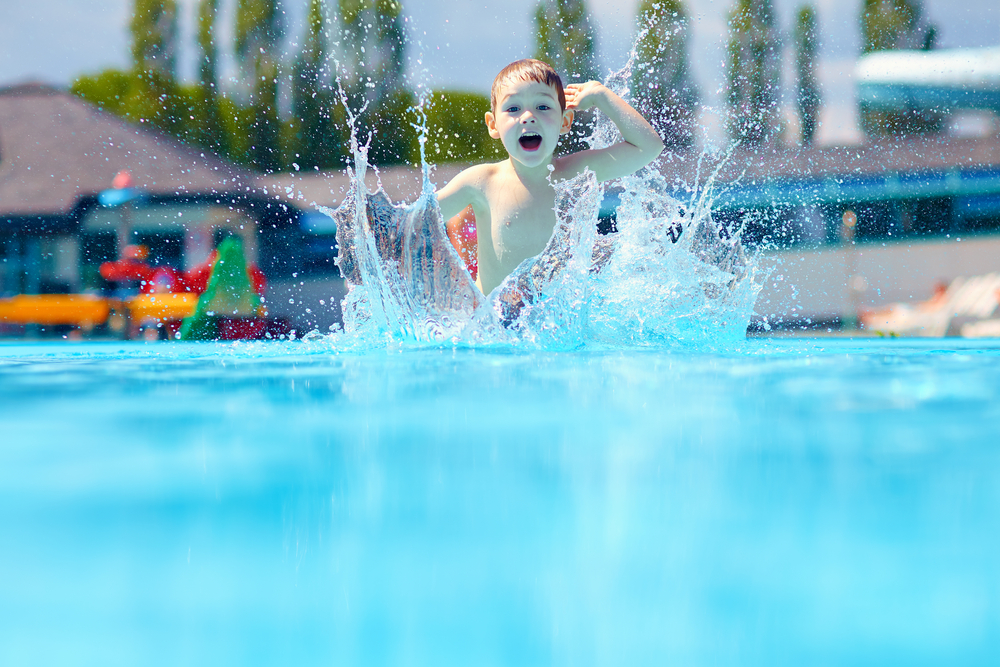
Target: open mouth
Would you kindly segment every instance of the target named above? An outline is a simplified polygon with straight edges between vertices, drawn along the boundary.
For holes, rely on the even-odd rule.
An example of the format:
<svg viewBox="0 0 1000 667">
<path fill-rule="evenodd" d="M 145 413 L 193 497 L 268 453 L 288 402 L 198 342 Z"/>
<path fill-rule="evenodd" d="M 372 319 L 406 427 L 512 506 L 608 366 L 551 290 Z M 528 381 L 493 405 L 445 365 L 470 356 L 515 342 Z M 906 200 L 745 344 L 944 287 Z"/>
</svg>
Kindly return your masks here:
<svg viewBox="0 0 1000 667">
<path fill-rule="evenodd" d="M 539 134 L 531 133 L 519 137 L 518 141 L 522 148 L 528 151 L 533 151 L 538 149 L 542 142 L 542 138 Z"/>
</svg>

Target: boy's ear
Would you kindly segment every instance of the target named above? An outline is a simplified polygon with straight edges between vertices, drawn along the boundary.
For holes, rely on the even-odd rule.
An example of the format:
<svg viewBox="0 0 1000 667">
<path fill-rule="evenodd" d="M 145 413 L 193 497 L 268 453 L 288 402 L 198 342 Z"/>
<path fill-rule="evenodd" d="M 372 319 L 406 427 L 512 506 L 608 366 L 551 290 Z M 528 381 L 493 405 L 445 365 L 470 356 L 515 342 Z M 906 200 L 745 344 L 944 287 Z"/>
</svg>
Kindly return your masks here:
<svg viewBox="0 0 1000 667">
<path fill-rule="evenodd" d="M 496 120 L 494 114 L 491 112 L 485 112 L 485 122 L 490 136 L 495 139 L 499 139 L 500 135 L 496 128 Z"/>
<path fill-rule="evenodd" d="M 574 110 L 568 109 L 564 111 L 562 119 L 562 125 L 560 129 L 560 134 L 565 134 L 570 131 L 575 114 Z"/>
</svg>

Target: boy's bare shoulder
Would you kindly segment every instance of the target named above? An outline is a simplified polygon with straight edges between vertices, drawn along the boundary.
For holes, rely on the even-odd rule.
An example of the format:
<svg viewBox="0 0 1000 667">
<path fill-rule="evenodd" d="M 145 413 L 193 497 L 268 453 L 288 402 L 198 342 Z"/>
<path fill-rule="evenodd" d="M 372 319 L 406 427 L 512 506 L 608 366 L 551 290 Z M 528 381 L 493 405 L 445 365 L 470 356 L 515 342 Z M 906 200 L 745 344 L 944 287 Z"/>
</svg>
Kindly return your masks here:
<svg viewBox="0 0 1000 667">
<path fill-rule="evenodd" d="M 463 170 L 452 179 L 451 183 L 463 186 L 470 186 L 482 188 L 493 178 L 497 175 L 498 170 L 503 163 L 485 163 L 471 166 Z"/>
<path fill-rule="evenodd" d="M 463 170 L 455 176 L 441 189 L 440 194 L 449 195 L 453 193 L 465 192 L 467 196 L 473 196 L 478 199 L 484 198 L 490 185 L 502 170 L 504 162 L 473 165 Z"/>
<path fill-rule="evenodd" d="M 450 217 L 457 214 L 468 205 L 472 205 L 476 210 L 482 210 L 488 206 L 488 191 L 498 172 L 502 163 L 473 165 L 461 171 L 436 193 L 443 216 Z"/>
</svg>

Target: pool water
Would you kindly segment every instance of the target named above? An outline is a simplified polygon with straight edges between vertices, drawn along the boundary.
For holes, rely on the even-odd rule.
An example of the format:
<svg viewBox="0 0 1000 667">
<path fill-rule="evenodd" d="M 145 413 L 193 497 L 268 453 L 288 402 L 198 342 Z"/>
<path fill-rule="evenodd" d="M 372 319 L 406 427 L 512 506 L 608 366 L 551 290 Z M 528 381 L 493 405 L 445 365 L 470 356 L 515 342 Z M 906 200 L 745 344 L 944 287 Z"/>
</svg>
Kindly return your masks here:
<svg viewBox="0 0 1000 667">
<path fill-rule="evenodd" d="M 755 340 L 713 352 L 691 350 L 550 352 L 434 347 L 345 352 L 322 341 L 265 344 L 5 344 L 0 354 L 0 665 L 993 665 L 1000 656 L 1000 341 Z"/>
</svg>

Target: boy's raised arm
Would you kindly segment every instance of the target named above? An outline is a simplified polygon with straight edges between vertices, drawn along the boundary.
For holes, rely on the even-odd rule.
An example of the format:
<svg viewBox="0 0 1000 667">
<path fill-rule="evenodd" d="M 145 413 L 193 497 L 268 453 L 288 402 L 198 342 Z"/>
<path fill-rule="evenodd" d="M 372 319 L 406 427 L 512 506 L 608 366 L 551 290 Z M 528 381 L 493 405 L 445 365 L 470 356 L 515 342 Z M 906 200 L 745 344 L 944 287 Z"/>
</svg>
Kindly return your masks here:
<svg viewBox="0 0 1000 667">
<path fill-rule="evenodd" d="M 567 109 L 584 109 L 596 107 L 609 117 L 622 134 L 624 141 L 604 149 L 582 151 L 564 158 L 568 167 L 581 169 L 586 166 L 593 171 L 599 181 L 606 181 L 634 173 L 651 162 L 663 151 L 664 145 L 662 140 L 650 124 L 634 109 L 620 97 L 596 80 L 580 84 L 569 84 L 565 90 Z"/>
</svg>

